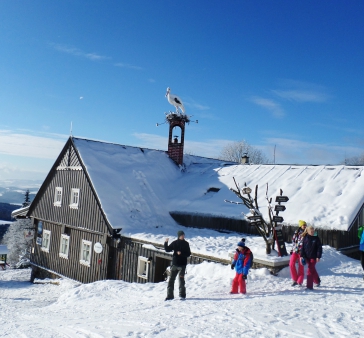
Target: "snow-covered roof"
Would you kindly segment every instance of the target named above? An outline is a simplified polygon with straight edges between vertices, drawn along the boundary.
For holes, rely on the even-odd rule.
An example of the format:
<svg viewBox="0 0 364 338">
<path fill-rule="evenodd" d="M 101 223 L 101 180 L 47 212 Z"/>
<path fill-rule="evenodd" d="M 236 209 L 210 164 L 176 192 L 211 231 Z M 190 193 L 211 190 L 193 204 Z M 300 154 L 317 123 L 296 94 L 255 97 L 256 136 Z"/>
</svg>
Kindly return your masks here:
<svg viewBox="0 0 364 338">
<path fill-rule="evenodd" d="M 183 172 L 163 151 L 147 149 L 74 138 L 74 143 L 87 170 L 108 220 L 113 228 L 123 228 L 123 232 L 135 233 L 142 229 L 151 231 L 163 227 L 177 225 L 168 212 L 175 211 L 238 218 L 244 217 L 240 214 L 249 212 L 245 207 L 223 202 L 226 199 L 240 201 L 228 188 L 235 187 L 233 177 L 242 188 L 245 182 L 253 189 L 258 184 L 258 202 L 263 215 L 267 217 L 266 184 L 269 184 L 268 197 L 275 197 L 281 188 L 289 199 L 286 204 L 287 210 L 281 213 L 286 224 L 297 224 L 299 219 L 303 219 L 315 226 L 328 229 L 348 230 L 364 202 L 364 179 L 362 175 L 363 167 L 331 166 L 252 165 L 242 165 L 227 163 L 217 160 L 188 155 L 184 157 L 185 168 Z"/>
<path fill-rule="evenodd" d="M 30 205 L 28 205 L 28 206 L 17 209 L 12 212 L 11 215 L 12 218 L 15 218 L 19 216 L 25 216 L 27 213 L 30 207 Z"/>
</svg>

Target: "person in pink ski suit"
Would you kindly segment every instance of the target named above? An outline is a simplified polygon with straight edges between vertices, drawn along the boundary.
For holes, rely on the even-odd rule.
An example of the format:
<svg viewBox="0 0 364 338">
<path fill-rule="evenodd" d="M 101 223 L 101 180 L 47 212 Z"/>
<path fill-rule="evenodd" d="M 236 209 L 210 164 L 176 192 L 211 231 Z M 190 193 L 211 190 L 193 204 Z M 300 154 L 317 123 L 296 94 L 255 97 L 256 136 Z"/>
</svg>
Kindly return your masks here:
<svg viewBox="0 0 364 338">
<path fill-rule="evenodd" d="M 292 238 L 292 247 L 290 261 L 289 265 L 290 269 L 291 277 L 293 281 L 292 286 L 298 285 L 302 286 L 304 278 L 304 267 L 301 263 L 300 258 L 300 254 L 302 246 L 303 237 L 302 235 L 305 230 L 307 226 L 306 222 L 302 220 L 299 220 L 299 228 L 295 232 Z M 296 266 L 296 262 L 298 265 L 298 271 Z"/>
<path fill-rule="evenodd" d="M 322 244 L 319 237 L 315 235 L 315 231 L 313 226 L 308 226 L 306 232 L 308 233 L 304 237 L 300 254 L 300 260 L 302 264 L 304 259 L 308 266 L 307 273 L 307 289 L 312 290 L 314 282 L 318 286 L 320 286 L 321 281 L 319 276 L 316 270 L 316 263 L 319 262 L 322 256 Z"/>
</svg>

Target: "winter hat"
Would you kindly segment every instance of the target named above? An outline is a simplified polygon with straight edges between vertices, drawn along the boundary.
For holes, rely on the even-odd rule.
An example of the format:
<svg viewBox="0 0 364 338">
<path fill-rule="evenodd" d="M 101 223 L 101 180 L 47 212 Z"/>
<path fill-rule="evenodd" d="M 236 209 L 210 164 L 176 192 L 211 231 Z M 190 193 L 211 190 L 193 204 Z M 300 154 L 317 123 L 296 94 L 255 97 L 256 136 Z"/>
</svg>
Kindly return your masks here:
<svg viewBox="0 0 364 338">
<path fill-rule="evenodd" d="M 240 247 L 245 247 L 245 241 L 238 241 L 240 242 L 236 245 Z"/>
<path fill-rule="evenodd" d="M 307 226 L 307 223 L 303 220 L 299 220 L 298 225 L 299 223 L 299 227 Z"/>
<path fill-rule="evenodd" d="M 181 230 L 177 232 L 178 238 L 183 235 L 185 235 L 185 233 Z"/>
</svg>

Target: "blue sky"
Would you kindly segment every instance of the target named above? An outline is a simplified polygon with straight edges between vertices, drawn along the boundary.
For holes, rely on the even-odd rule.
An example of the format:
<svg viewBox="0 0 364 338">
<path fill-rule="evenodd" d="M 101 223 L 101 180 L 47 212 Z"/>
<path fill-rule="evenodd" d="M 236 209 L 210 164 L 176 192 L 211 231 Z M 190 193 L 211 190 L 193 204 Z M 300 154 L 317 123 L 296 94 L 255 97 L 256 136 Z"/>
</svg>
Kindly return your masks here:
<svg viewBox="0 0 364 338">
<path fill-rule="evenodd" d="M 15 1 L 0 1 L 0 180 L 10 178 L 43 179 L 69 136 L 71 120 L 73 125 L 73 134 L 77 136 L 151 148 L 167 149 L 167 125 L 156 127 L 156 122 L 163 122 L 165 112 L 173 109 L 164 96 L 167 86 L 184 101 L 187 113 L 200 122 L 186 127 L 186 150 L 197 155 L 216 157 L 227 142 L 244 139 L 263 150 L 270 159 L 276 144 L 276 163 L 336 164 L 348 157 L 360 154 L 364 146 L 363 116 L 364 98 L 364 1 L 358 1 L 189 1 L 76 1 Z"/>
</svg>

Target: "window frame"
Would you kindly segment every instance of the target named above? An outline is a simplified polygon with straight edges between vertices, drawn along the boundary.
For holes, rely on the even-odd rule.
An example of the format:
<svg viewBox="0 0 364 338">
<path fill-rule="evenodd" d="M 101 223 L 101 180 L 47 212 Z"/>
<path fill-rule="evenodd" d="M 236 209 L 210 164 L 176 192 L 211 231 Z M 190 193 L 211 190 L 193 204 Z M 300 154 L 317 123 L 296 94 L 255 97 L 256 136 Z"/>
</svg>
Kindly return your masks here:
<svg viewBox="0 0 364 338">
<path fill-rule="evenodd" d="M 70 208 L 74 209 L 78 209 L 79 205 L 80 197 L 80 189 L 78 188 L 71 188 L 70 201 L 70 205 L 69 203 Z M 78 194 L 77 198 L 77 202 L 75 204 L 74 201 L 74 197 L 76 193 Z"/>
<path fill-rule="evenodd" d="M 141 256 L 138 257 L 137 275 L 140 279 L 141 278 L 148 280 L 149 274 L 149 259 L 145 257 Z M 145 270 L 145 275 L 144 273 Z"/>
<path fill-rule="evenodd" d="M 51 237 L 51 231 L 49 230 L 43 229 L 42 235 L 42 239 L 41 250 L 49 253 Z M 44 245 L 44 243 L 47 243 L 47 246 Z"/>
<path fill-rule="evenodd" d="M 63 188 L 61 187 L 56 187 L 55 190 L 54 201 L 53 205 L 59 207 L 61 207 L 62 203 L 63 192 Z M 60 198 L 59 202 L 57 197 L 59 196 L 58 193 L 59 191 L 60 193 Z"/>
<path fill-rule="evenodd" d="M 68 259 L 69 252 L 70 240 L 70 236 L 65 234 L 61 234 L 60 244 L 59 255 L 59 256 L 63 258 Z M 67 248 L 66 253 L 62 252 L 62 243 L 64 239 L 67 240 Z"/>
<path fill-rule="evenodd" d="M 81 243 L 80 258 L 80 264 L 90 267 L 91 263 L 92 249 L 92 242 L 87 240 L 82 239 Z M 83 254 L 84 250 L 84 246 L 89 246 L 89 259 L 88 261 L 83 259 L 84 258 Z"/>
</svg>

